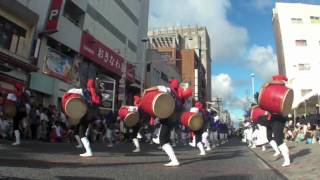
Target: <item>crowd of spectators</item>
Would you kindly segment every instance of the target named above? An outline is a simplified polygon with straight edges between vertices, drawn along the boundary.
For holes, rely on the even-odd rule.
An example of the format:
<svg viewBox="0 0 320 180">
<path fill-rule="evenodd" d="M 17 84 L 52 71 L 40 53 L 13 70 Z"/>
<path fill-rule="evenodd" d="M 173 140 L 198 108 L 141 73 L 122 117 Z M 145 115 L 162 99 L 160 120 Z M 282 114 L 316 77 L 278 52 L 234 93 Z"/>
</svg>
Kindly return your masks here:
<svg viewBox="0 0 320 180">
<path fill-rule="evenodd" d="M 296 120 L 295 125 L 293 120 L 288 121 L 284 131 L 285 131 L 285 139 L 288 141 L 292 141 L 297 143 L 302 142 L 304 142 L 308 144 L 314 144 L 319 143 L 320 145 L 320 114 L 307 114 L 309 115 L 304 115 L 296 118 Z"/>
</svg>

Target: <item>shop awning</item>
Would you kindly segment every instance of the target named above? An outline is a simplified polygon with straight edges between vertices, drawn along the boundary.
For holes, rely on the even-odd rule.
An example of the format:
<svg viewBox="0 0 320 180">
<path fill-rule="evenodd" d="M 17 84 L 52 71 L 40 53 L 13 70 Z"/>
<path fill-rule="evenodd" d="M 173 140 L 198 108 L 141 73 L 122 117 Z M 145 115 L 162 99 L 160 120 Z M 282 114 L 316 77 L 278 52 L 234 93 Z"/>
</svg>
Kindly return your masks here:
<svg viewBox="0 0 320 180">
<path fill-rule="evenodd" d="M 320 90 L 314 90 L 301 97 L 297 100 L 294 100 L 294 102 L 292 106 L 292 109 L 294 109 L 298 108 L 301 103 L 303 103 L 308 100 L 315 96 L 319 96 L 320 94 Z"/>
</svg>

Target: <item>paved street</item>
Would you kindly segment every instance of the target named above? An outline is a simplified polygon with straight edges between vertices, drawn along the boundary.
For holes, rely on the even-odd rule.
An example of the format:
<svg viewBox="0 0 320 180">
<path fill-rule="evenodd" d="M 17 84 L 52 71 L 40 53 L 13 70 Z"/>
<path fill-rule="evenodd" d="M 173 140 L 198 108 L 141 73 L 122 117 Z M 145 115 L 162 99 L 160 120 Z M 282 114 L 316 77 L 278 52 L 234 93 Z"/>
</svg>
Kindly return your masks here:
<svg viewBox="0 0 320 180">
<path fill-rule="evenodd" d="M 266 152 L 262 152 L 260 148 L 256 148 L 251 150 L 255 153 L 269 165 L 273 168 L 278 170 L 282 174 L 291 180 L 310 180 L 319 179 L 319 166 L 320 144 L 306 144 L 305 142 L 301 142 L 297 144 L 292 142 L 286 142 L 290 150 L 290 154 L 291 162 L 290 168 L 286 168 L 280 167 L 284 160 L 280 157 L 276 158 L 272 156 L 274 152 L 270 147 Z"/>
<path fill-rule="evenodd" d="M 95 153 L 93 158 L 81 158 L 77 155 L 82 151 L 77 149 L 71 144 L 57 144 L 29 141 L 18 147 L 12 147 L 8 141 L 0 141 L 0 178 L 9 179 L 77 179 L 175 179 L 272 179 L 283 179 L 283 176 L 271 169 L 244 145 L 240 143 L 238 139 L 233 139 L 228 143 L 217 148 L 204 157 L 197 156 L 198 150 L 191 147 L 182 146 L 176 147 L 176 153 L 182 165 L 178 167 L 169 168 L 162 165 L 168 161 L 167 156 L 162 151 L 158 150 L 156 145 L 142 144 L 144 152 L 136 154 L 129 152 L 133 148 L 131 144 L 120 144 L 113 148 L 108 148 L 101 144 L 94 144 L 93 149 Z"/>
</svg>

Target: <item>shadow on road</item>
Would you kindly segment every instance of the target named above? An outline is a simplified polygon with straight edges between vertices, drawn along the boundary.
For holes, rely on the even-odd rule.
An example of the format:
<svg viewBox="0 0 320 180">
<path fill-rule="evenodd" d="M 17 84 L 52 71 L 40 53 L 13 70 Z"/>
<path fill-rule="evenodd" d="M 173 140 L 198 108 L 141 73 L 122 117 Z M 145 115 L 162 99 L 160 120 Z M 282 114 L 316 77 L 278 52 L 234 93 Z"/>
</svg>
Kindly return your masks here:
<svg viewBox="0 0 320 180">
<path fill-rule="evenodd" d="M 309 149 L 303 149 L 297 152 L 298 153 L 292 154 L 290 155 L 291 159 L 291 161 L 295 161 L 293 160 L 298 157 L 306 156 L 306 155 L 311 153 L 311 150 Z"/>
</svg>

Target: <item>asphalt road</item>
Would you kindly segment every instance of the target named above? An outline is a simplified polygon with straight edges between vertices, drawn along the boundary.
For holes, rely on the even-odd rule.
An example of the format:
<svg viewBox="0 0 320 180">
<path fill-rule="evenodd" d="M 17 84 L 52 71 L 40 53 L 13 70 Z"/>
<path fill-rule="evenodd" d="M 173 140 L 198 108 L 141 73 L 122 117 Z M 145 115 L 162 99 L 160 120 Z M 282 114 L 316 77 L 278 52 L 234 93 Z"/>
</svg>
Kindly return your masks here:
<svg viewBox="0 0 320 180">
<path fill-rule="evenodd" d="M 205 156 L 198 156 L 198 149 L 187 146 L 179 146 L 174 149 L 181 164 L 179 167 L 165 167 L 162 165 L 168 162 L 168 158 L 165 153 L 157 148 L 157 145 L 141 144 L 142 153 L 130 153 L 134 146 L 130 144 L 119 144 L 112 148 L 107 147 L 102 143 L 93 144 L 94 157 L 86 158 L 78 157 L 83 150 L 75 148 L 73 144 L 63 143 L 46 143 L 34 141 L 30 141 L 24 142 L 20 147 L 12 147 L 8 141 L 0 141 L 0 179 L 52 179 L 69 180 L 92 179 L 98 180 L 105 179 L 147 179 L 145 180 L 159 179 L 163 180 L 172 179 L 194 180 L 199 179 L 257 179 L 261 180 L 266 179 L 283 179 L 283 176 L 263 162 L 238 139 L 234 138 L 227 143 L 211 151 Z"/>
</svg>

